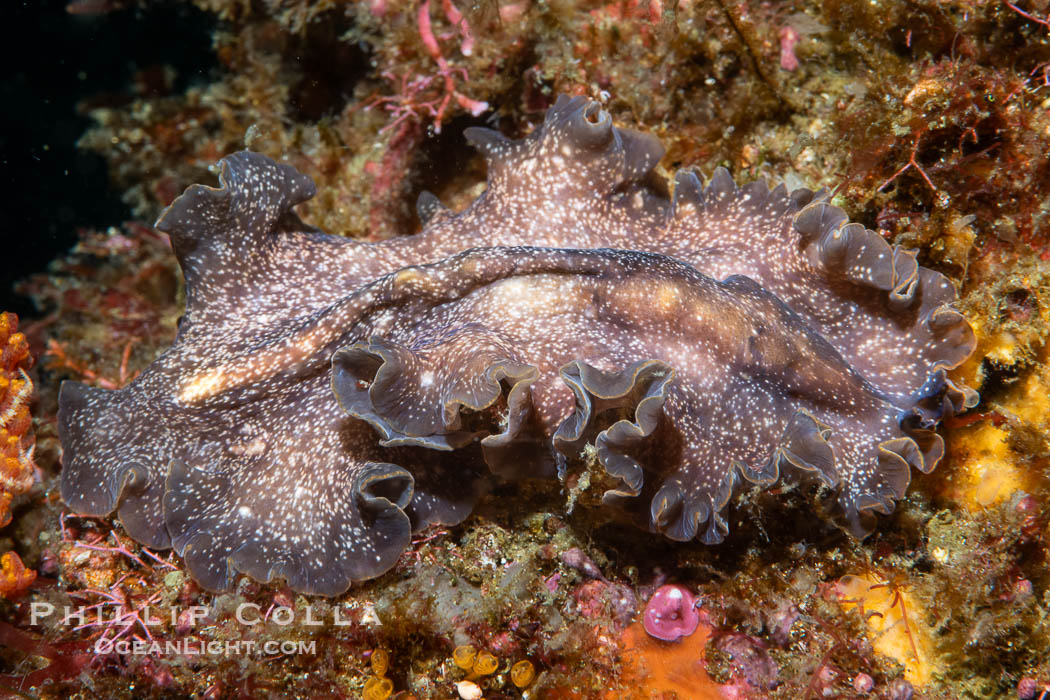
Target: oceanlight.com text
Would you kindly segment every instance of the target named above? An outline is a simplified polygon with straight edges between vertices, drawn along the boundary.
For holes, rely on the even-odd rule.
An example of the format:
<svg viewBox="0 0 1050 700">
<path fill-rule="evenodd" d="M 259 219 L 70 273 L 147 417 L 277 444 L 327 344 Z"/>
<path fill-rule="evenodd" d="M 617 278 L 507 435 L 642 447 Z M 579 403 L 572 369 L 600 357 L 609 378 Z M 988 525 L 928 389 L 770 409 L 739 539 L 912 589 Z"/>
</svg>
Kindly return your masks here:
<svg viewBox="0 0 1050 700">
<path fill-rule="evenodd" d="M 272 656 L 279 655 L 316 654 L 316 641 L 281 641 L 271 640 L 263 642 L 252 640 L 207 641 L 199 640 L 121 640 L 99 639 L 94 646 L 94 651 L 99 654 L 117 653 L 123 655 L 147 655 L 151 656 L 170 655 L 197 656 L 202 655 L 259 655 Z"/>
</svg>

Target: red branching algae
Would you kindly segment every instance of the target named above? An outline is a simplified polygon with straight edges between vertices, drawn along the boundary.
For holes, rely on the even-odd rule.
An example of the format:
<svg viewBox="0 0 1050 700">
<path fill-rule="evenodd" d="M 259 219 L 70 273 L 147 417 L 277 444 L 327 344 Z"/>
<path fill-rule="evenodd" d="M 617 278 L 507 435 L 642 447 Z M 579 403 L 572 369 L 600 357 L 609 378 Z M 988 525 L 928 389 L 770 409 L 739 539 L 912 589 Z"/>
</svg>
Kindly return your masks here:
<svg viewBox="0 0 1050 700">
<path fill-rule="evenodd" d="M 14 649 L 28 656 L 39 657 L 49 661 L 48 665 L 22 676 L 0 675 L 0 686 L 6 690 L 28 688 L 38 686 L 48 680 L 53 681 L 68 680 L 78 675 L 91 661 L 93 656 L 90 652 L 90 642 L 67 642 L 52 644 L 20 630 L 0 620 L 0 645 Z"/>
</svg>

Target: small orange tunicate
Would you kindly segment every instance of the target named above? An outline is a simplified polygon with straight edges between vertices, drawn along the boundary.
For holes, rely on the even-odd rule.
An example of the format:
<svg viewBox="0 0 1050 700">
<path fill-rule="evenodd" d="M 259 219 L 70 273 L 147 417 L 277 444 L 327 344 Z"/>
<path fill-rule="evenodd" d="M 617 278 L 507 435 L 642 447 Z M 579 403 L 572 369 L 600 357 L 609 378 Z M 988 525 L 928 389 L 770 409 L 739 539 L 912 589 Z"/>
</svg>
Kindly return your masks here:
<svg viewBox="0 0 1050 700">
<path fill-rule="evenodd" d="M 387 671 L 389 668 L 389 655 L 384 649 L 375 649 L 371 655 L 370 664 L 373 671 L 377 676 L 385 676 Z"/>
<path fill-rule="evenodd" d="M 494 673 L 497 669 L 499 665 L 498 659 L 492 654 L 486 651 L 482 651 L 477 656 L 473 665 L 473 671 L 480 675 L 488 675 Z"/>
<path fill-rule="evenodd" d="M 362 696 L 363 700 L 385 700 L 391 696 L 393 689 L 393 685 L 392 680 L 382 677 L 375 676 L 368 679 L 365 684 Z"/>
<path fill-rule="evenodd" d="M 513 665 L 510 672 L 510 677 L 514 685 L 520 688 L 525 688 L 532 682 L 535 676 L 535 669 L 532 663 L 527 660 L 522 660 Z"/>
<path fill-rule="evenodd" d="M 474 666 L 476 654 L 476 650 L 473 646 L 467 645 L 455 647 L 453 654 L 453 660 L 458 667 L 465 670 L 471 670 Z"/>
</svg>

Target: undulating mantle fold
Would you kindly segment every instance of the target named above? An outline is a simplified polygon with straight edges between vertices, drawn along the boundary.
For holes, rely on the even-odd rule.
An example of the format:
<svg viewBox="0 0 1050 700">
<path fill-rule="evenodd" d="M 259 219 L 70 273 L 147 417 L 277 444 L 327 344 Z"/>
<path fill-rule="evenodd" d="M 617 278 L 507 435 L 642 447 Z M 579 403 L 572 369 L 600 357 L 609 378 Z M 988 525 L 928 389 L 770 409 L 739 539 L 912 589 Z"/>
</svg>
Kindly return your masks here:
<svg viewBox="0 0 1050 700">
<path fill-rule="evenodd" d="M 220 161 L 220 188 L 192 186 L 163 214 L 157 226 L 170 235 L 187 283 L 187 307 L 174 345 L 123 390 L 108 391 L 66 381 L 61 391 L 59 425 L 63 451 L 62 497 L 74 511 L 99 516 L 116 510 L 130 535 L 152 547 L 175 547 L 196 579 L 209 589 L 227 589 L 238 570 L 263 581 L 282 576 L 296 591 L 332 594 L 390 569 L 419 526 L 457 522 L 468 516 L 484 478 L 550 477 L 592 452 L 616 484 L 603 500 L 670 538 L 717 543 L 728 533 L 724 509 L 737 488 L 809 473 L 833 489 L 852 532 L 860 537 L 872 527 L 873 513 L 890 513 L 909 483 L 911 469 L 931 470 L 944 453 L 937 422 L 976 403 L 976 394 L 944 376 L 972 352 L 976 339 L 966 320 L 950 307 L 957 295 L 947 277 L 917 265 L 914 252 L 890 246 L 811 190 L 769 190 L 763 181 L 739 187 L 719 168 L 705 187 L 692 171 L 678 172 L 670 199 L 651 171 L 664 151 L 652 136 L 616 127 L 594 101 L 561 97 L 533 134 L 515 142 L 487 129 L 469 129 L 466 135 L 488 161 L 488 189 L 464 213 L 450 213 L 430 194 L 420 198 L 423 233 L 377 244 L 326 235 L 302 223 L 292 209 L 315 194 L 309 177 L 258 154 L 241 152 Z"/>
</svg>

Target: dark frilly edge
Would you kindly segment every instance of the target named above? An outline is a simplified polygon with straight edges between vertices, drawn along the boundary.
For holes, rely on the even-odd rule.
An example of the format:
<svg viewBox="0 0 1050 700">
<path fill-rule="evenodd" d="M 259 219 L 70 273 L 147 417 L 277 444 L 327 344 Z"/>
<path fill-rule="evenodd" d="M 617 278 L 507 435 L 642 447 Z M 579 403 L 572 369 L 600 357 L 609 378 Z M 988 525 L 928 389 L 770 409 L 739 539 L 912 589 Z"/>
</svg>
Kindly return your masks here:
<svg viewBox="0 0 1050 700">
<path fill-rule="evenodd" d="M 869 305 L 879 305 L 883 313 L 917 338 L 916 343 L 927 350 L 922 386 L 903 397 L 897 418 L 902 436 L 878 443 L 878 485 L 862 484 L 847 488 L 842 477 L 852 465 L 837 464 L 835 455 L 826 442 L 832 430 L 800 412 L 792 421 L 767 465 L 758 470 L 736 463 L 715 492 L 712 525 L 701 537 L 705 542 L 720 541 L 725 534 L 718 511 L 742 482 L 765 486 L 777 480 L 783 468 L 788 466 L 817 474 L 823 484 L 840 489 L 839 504 L 850 533 L 859 539 L 868 536 L 875 525 L 875 513 L 889 515 L 907 490 L 913 468 L 928 474 L 944 456 L 944 442 L 934 429 L 942 421 L 978 405 L 978 392 L 950 381 L 945 372 L 962 364 L 975 350 L 976 337 L 965 317 L 952 307 L 958 294 L 948 277 L 917 264 L 916 251 L 890 245 L 877 233 L 849 220 L 845 211 L 828 203 L 828 193 L 801 188 L 789 192 L 781 185 L 771 191 L 763 180 L 738 187 L 726 169 L 717 168 L 705 188 L 695 173 L 687 170 L 676 173 L 671 219 L 720 216 L 741 200 L 752 210 L 769 208 L 789 218 L 799 249 L 835 285 L 850 288 Z M 681 512 L 681 490 L 672 486 L 669 498 L 665 486 L 652 503 L 652 526 L 675 539 L 696 529 L 681 527 L 680 517 L 671 531 L 662 526 L 669 512 Z"/>
<path fill-rule="evenodd" d="M 211 471 L 174 460 L 167 474 L 164 502 L 167 527 L 172 534 L 172 546 L 185 560 L 188 568 L 203 587 L 213 591 L 229 590 L 238 571 L 264 583 L 281 578 L 297 591 L 333 596 L 347 589 L 349 582 L 371 578 L 392 566 L 410 542 L 412 528 L 406 509 L 414 497 L 414 476 L 401 465 L 369 462 L 356 471 L 326 474 L 323 495 L 315 500 L 334 503 L 336 509 L 318 507 L 317 502 L 302 504 L 298 512 L 286 513 L 285 503 L 296 502 L 292 493 L 301 483 L 250 482 L 227 470 Z M 287 533 L 277 532 L 268 524 L 270 513 L 282 514 L 296 523 Z M 362 523 L 368 526 L 364 535 L 356 531 Z M 324 566 L 313 565 L 314 558 L 322 558 Z M 231 511 L 241 511 L 238 518 L 231 517 Z"/>
<path fill-rule="evenodd" d="M 945 374 L 973 353 L 976 338 L 965 318 L 952 308 L 957 292 L 945 276 L 918 265 L 915 252 L 890 245 L 830 204 L 825 193 L 753 183 L 740 187 L 719 167 L 705 185 L 693 171 L 678 172 L 669 199 L 650 180 L 664 149 L 653 136 L 615 127 L 597 102 L 561 96 L 536 132 L 518 141 L 475 127 L 465 133 L 489 163 L 489 205 L 520 184 L 522 162 L 535 162 L 530 183 L 571 205 L 598 203 L 610 226 L 587 231 L 580 216 L 563 248 L 493 248 L 425 258 L 384 270 L 374 248 L 325 235 L 300 222 L 292 208 L 315 194 L 309 177 L 257 154 L 241 153 L 222 159 L 219 188 L 194 186 L 172 204 L 157 225 L 169 233 L 187 281 L 187 314 L 173 348 L 129 387 L 112 393 L 66 381 L 60 395 L 59 432 L 63 447 L 62 498 L 77 512 L 103 516 L 116 510 L 131 536 L 151 547 L 175 546 L 203 586 L 228 589 L 237 570 L 263 581 L 284 577 L 298 590 L 332 595 L 390 568 L 408 544 L 414 522 L 459 522 L 472 503 L 472 497 L 444 508 L 429 499 L 418 463 L 395 464 L 409 449 L 437 455 L 479 447 L 485 467 L 506 479 L 553 476 L 555 464 L 569 470 L 589 448 L 616 485 L 602 500 L 633 515 L 640 525 L 680 541 L 722 542 L 729 530 L 725 507 L 744 484 L 771 485 L 787 475 L 811 476 L 834 490 L 851 534 L 862 538 L 906 491 L 913 468 L 928 473 L 945 454 L 938 423 L 977 404 L 976 392 L 953 383 Z M 876 410 L 850 419 L 878 436 L 873 469 L 849 461 L 835 426 L 804 407 L 785 414 L 761 464 L 732 461 L 717 467 L 717 480 L 684 465 L 681 427 L 691 417 L 668 409 L 684 374 L 665 357 L 636 357 L 600 370 L 578 356 L 561 357 L 552 368 L 487 334 L 429 346 L 401 342 L 365 327 L 368 313 L 463 297 L 487 282 L 528 274 L 595 276 L 650 264 L 685 280 L 714 275 L 724 293 L 759 297 L 791 323 L 815 329 L 805 337 L 831 361 L 846 363 Z M 280 459 L 197 459 L 192 447 L 212 411 L 230 411 L 229 425 L 256 400 L 310 377 L 328 394 L 318 405 L 371 425 L 378 447 L 367 459 L 351 454 L 314 477 L 329 496 L 323 508 L 300 507 Z M 236 335 L 229 321 L 229 305 L 255 302 L 250 293 L 302 244 L 347 266 L 353 289 L 266 329 L 252 326 L 283 308 L 279 293 Z M 825 321 L 821 303 L 840 297 L 865 313 L 863 331 L 909 339 L 908 371 L 895 372 L 888 354 L 865 357 L 849 323 Z M 417 204 L 426 226 L 418 245 L 429 245 L 446 227 L 467 226 L 482 204 L 456 215 L 427 194 Z M 717 267 L 712 251 L 732 249 L 743 261 L 762 260 L 769 243 L 751 230 L 779 241 L 781 255 L 797 261 L 790 278 L 779 269 Z M 537 409 L 535 387 L 549 379 L 571 396 L 569 408 L 554 419 Z M 180 344 L 220 342 L 228 373 L 201 374 L 193 346 L 181 357 Z M 288 529 L 260 537 L 248 513 L 295 513 L 285 518 Z M 524 245 L 510 222 L 502 240 L 465 239 L 472 245 Z M 609 251 L 628 231 L 649 253 Z M 295 528 L 308 528 L 312 548 L 295 551 Z M 761 371 L 771 355 L 758 346 L 746 361 Z M 813 304 L 785 305 L 793 289 L 806 291 Z M 268 375 L 244 360 L 263 355 L 275 370 Z M 732 222 L 739 236 L 723 246 L 723 220 Z M 879 433 L 875 426 L 892 408 L 893 427 Z M 571 169 L 552 165 L 554 155 L 573 162 Z M 251 481 L 252 470 L 266 468 L 267 480 Z M 316 341 L 313 355 L 294 354 Z M 340 437 L 355 450 L 365 442 Z"/>
<path fill-rule="evenodd" d="M 77 513 L 98 516 L 108 515 L 115 510 L 128 533 L 138 541 L 152 548 L 169 548 L 171 544 L 163 513 L 163 475 L 149 446 L 155 433 L 143 424 L 142 417 L 149 413 L 133 394 L 91 387 L 77 382 L 64 381 L 60 389 L 58 431 L 63 450 L 63 469 L 60 490 L 63 501 Z M 164 430 L 162 418 L 158 429 Z"/>
<path fill-rule="evenodd" d="M 722 480 L 699 499 L 688 485 L 650 472 L 637 457 L 664 421 L 663 402 L 676 373 L 659 357 L 637 362 L 617 372 L 605 373 L 575 359 L 561 367 L 559 375 L 575 396 L 576 410 L 553 431 L 552 445 L 563 467 L 567 460 L 579 459 L 585 445 L 591 444 L 607 473 L 623 483 L 603 496 L 603 502 L 637 512 L 634 501 L 643 497 L 648 504 L 644 525 L 675 540 L 699 539 L 710 544 L 721 542 L 729 531 L 723 508 L 745 483 L 769 486 L 786 474 L 813 475 L 827 487 L 840 489 L 839 503 L 851 534 L 866 537 L 874 523 L 873 513 L 890 514 L 910 482 L 910 470 L 931 471 L 944 455 L 943 440 L 933 431 L 939 422 L 976 405 L 977 393 L 948 379 L 945 371 L 961 364 L 975 349 L 975 336 L 965 318 L 952 308 L 957 292 L 946 277 L 916 264 L 916 252 L 888 244 L 876 233 L 848 220 L 847 214 L 827 201 L 827 193 L 803 189 L 770 188 L 761 180 L 739 187 L 725 168 L 717 168 L 705 187 L 695 171 L 678 171 L 666 216 L 669 225 L 723 216 L 732 209 L 741 209 L 790 222 L 786 232 L 832 290 L 847 289 L 867 307 L 878 307 L 892 323 L 905 328 L 924 349 L 925 379 L 917 389 L 896 398 L 899 435 L 879 442 L 873 478 L 860 482 L 846 478 L 855 465 L 843 464 L 830 443 L 834 429 L 802 409 L 789 419 L 765 464 L 732 463 Z M 550 111 L 543 125 L 527 138 L 515 141 L 488 129 L 468 129 L 467 139 L 482 151 L 489 166 L 490 179 L 513 178 L 511 165 L 545 153 L 551 140 L 572 142 L 583 172 L 598 175 L 599 191 L 610 191 L 646 177 L 663 151 L 649 137 L 613 127 L 607 114 L 589 99 L 562 97 Z M 382 340 L 372 339 L 367 371 L 353 370 L 351 359 L 366 351 L 359 346 L 336 356 L 334 376 L 348 375 L 335 389 L 346 411 L 373 424 L 388 441 L 408 440 L 447 450 L 448 440 L 470 440 L 460 431 L 458 407 L 479 410 L 496 399 L 495 383 L 483 402 L 463 400 L 452 391 L 436 401 L 415 393 L 420 405 L 438 408 L 446 420 L 421 427 L 399 424 L 397 414 L 383 414 L 375 397 L 386 394 L 390 385 L 404 380 L 406 361 L 381 350 Z M 521 407 L 537 372 L 529 368 L 527 378 L 514 385 L 522 394 Z M 602 424 L 611 411 L 629 415 L 609 425 Z M 420 210 L 434 211 L 438 205 L 425 198 Z M 498 370 L 506 360 L 492 360 L 485 371 Z M 499 439 L 519 433 L 517 420 Z"/>
<path fill-rule="evenodd" d="M 169 548 L 171 541 L 163 509 L 165 483 L 170 459 L 170 445 L 176 438 L 175 420 L 166 409 L 168 402 L 150 400 L 158 381 L 149 372 L 121 390 L 106 390 L 67 380 L 62 384 L 59 397 L 58 430 L 63 449 L 61 491 L 64 502 L 77 513 L 105 517 L 116 509 L 127 532 L 138 541 L 153 548 Z M 256 154 L 237 153 L 220 161 L 218 188 L 194 184 L 163 213 L 156 226 L 168 233 L 187 284 L 187 318 L 208 309 L 200 290 L 208 290 L 222 265 L 214 253 L 219 246 L 230 244 L 247 251 L 259 250 L 263 236 L 270 234 L 278 218 L 290 213 L 293 206 L 315 194 L 311 180 L 288 166 L 279 166 Z M 257 197 L 276 196 L 278 206 L 271 209 L 251 206 Z M 184 316 L 179 325 L 180 337 L 188 324 Z M 261 171 L 268 177 L 252 177 Z"/>
<path fill-rule="evenodd" d="M 614 126 L 610 115 L 602 109 L 599 103 L 582 96 L 570 97 L 561 94 L 548 111 L 542 124 L 531 135 L 514 141 L 497 131 L 482 127 L 469 127 L 463 132 L 467 141 L 483 155 L 488 169 L 488 187 L 497 191 L 509 184 L 528 177 L 516 169 L 527 161 L 532 161 L 538 169 L 557 162 L 555 158 L 572 159 L 575 169 L 589 177 L 562 179 L 560 185 L 581 187 L 587 194 L 605 194 L 625 184 L 641 180 L 651 173 L 665 152 L 663 145 L 651 134 Z"/>
<path fill-rule="evenodd" d="M 887 244 L 879 234 L 856 223 L 849 223 L 845 212 L 816 196 L 794 218 L 793 227 L 800 237 L 800 244 L 818 259 L 832 280 L 839 279 L 876 295 L 887 315 L 909 326 L 929 353 L 926 359 L 926 376 L 921 386 L 906 397 L 897 419 L 903 436 L 878 443 L 878 473 L 882 477 L 877 488 L 842 491 L 839 501 L 852 535 L 865 538 L 875 526 L 875 513 L 889 515 L 910 484 L 912 468 L 929 474 L 944 456 L 944 441 L 934 430 L 940 422 L 978 405 L 978 392 L 950 381 L 945 372 L 962 364 L 976 348 L 976 337 L 966 318 L 951 306 L 958 298 L 953 282 L 940 273 L 917 265 L 915 251 Z M 804 202 L 805 197 L 792 193 L 792 198 Z"/>
<path fill-rule="evenodd" d="M 251 403 L 307 379 L 318 370 L 328 372 L 329 357 L 317 362 L 289 359 L 289 372 L 271 377 L 239 369 L 249 368 L 245 358 L 268 350 L 266 342 L 246 342 L 228 331 L 252 291 L 274 266 L 278 243 L 343 246 L 343 240 L 320 233 L 301 222 L 291 208 L 314 195 L 313 182 L 290 166 L 280 165 L 259 154 L 242 152 L 225 158 L 219 166 L 219 187 L 192 186 L 166 210 L 156 225 L 170 235 L 187 284 L 187 308 L 174 345 L 137 378 L 120 390 L 103 390 L 72 381 L 63 382 L 59 399 L 58 427 L 63 449 L 62 498 L 78 514 L 104 516 L 116 511 L 124 528 L 136 540 L 152 548 L 175 548 L 194 578 L 208 590 L 228 590 L 239 571 L 263 582 L 281 578 L 298 591 L 336 596 L 353 582 L 374 577 L 391 568 L 410 541 L 412 526 L 408 511 L 415 495 L 414 475 L 401 466 L 376 461 L 324 460 L 301 468 L 297 479 L 286 463 L 235 444 L 243 440 L 231 426 L 259 421 Z M 210 379 L 229 380 L 229 390 L 188 396 L 186 388 L 222 356 L 240 359 Z M 450 501 L 421 503 L 414 511 L 421 521 L 434 520 Z M 300 505 L 303 484 L 316 498 Z M 225 324 L 227 332 L 208 336 L 215 325 Z M 326 435 L 328 442 L 338 443 L 342 435 Z M 351 296 L 346 313 L 353 313 L 355 298 Z M 339 414 L 333 398 L 329 415 Z M 281 344 L 270 355 L 281 358 Z"/>
<path fill-rule="evenodd" d="M 332 358 L 332 389 L 345 412 L 368 423 L 380 434 L 382 446 L 417 446 L 446 451 L 480 441 L 485 462 L 492 473 L 504 478 L 551 477 L 550 460 L 530 426 L 533 410 L 530 386 L 539 376 L 538 369 L 492 352 L 472 353 L 466 366 L 458 366 L 455 374 L 442 373 L 442 367 L 426 368 L 418 354 L 399 344 L 377 338 L 337 351 Z M 488 416 L 488 431 L 480 424 L 471 429 L 464 424 L 464 413 L 480 414 L 498 403 L 502 416 Z M 493 421 L 502 424 L 498 432 L 491 432 Z M 427 371 L 438 380 L 423 381 Z"/>
</svg>

